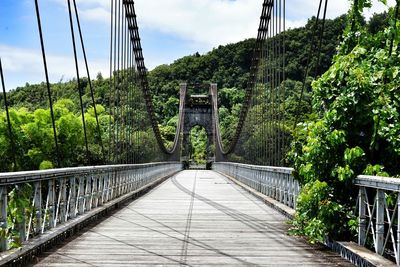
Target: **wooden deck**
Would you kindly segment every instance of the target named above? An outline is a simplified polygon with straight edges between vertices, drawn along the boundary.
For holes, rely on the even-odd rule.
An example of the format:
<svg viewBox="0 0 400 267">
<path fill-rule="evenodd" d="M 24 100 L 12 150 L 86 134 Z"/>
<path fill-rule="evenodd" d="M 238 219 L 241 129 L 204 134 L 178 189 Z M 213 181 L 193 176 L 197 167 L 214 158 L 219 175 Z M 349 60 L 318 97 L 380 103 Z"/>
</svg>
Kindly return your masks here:
<svg viewBox="0 0 400 267">
<path fill-rule="evenodd" d="M 192 170 L 182 172 L 162 184 L 144 196 L 134 201 L 102 222 L 59 247 L 43 255 L 37 262 L 37 266 L 166 266 L 179 265 L 196 266 L 353 266 L 331 252 L 314 248 L 306 244 L 302 240 L 287 235 L 286 218 L 222 176 L 212 171 Z"/>
</svg>

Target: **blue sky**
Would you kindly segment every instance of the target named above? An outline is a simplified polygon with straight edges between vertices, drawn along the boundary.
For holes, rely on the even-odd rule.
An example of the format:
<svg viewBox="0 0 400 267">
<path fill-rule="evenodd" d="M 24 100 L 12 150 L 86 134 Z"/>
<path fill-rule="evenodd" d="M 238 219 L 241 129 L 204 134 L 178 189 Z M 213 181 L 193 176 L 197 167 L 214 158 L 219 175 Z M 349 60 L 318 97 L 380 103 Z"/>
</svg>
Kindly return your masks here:
<svg viewBox="0 0 400 267">
<path fill-rule="evenodd" d="M 135 2 L 146 65 L 150 70 L 158 65 L 171 63 L 176 59 L 186 55 L 198 52 L 205 53 L 214 47 L 256 36 L 262 2 L 261 0 L 137 0 Z M 43 81 L 44 77 L 34 5 L 34 0 L 1 0 L 0 7 L 0 57 L 2 58 L 7 90 L 23 85 L 27 82 L 34 83 Z M 46 50 L 48 58 L 50 77 L 52 82 L 71 79 L 75 75 L 66 0 L 39 0 Z M 77 0 L 92 77 L 101 71 L 105 77 L 109 71 L 108 63 L 109 43 L 109 10 L 110 0 Z M 287 0 L 287 27 L 295 27 L 303 25 L 309 17 L 316 14 L 318 1 L 314 0 Z M 328 17 L 335 17 L 346 12 L 348 7 L 348 0 L 337 0 L 329 6 Z M 366 15 L 385 9 L 382 5 L 377 4 Z"/>
</svg>

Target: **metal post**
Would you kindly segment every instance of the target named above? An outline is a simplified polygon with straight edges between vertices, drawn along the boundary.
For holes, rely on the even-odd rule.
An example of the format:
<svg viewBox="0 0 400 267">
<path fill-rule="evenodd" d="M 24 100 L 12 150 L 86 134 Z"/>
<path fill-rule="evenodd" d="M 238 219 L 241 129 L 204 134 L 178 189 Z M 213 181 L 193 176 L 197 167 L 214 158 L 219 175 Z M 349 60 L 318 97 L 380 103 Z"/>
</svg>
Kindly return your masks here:
<svg viewBox="0 0 400 267">
<path fill-rule="evenodd" d="M 69 206 L 69 217 L 72 219 L 76 217 L 77 210 L 76 209 L 77 194 L 76 193 L 76 179 L 75 177 L 71 177 L 70 179 L 70 183 Z"/>
<path fill-rule="evenodd" d="M 39 182 L 35 182 L 34 186 L 35 186 L 34 205 L 34 209 L 36 220 L 35 234 L 39 234 L 41 233 L 42 217 L 42 196 L 41 185 L 41 181 L 37 181 Z"/>
<path fill-rule="evenodd" d="M 395 257 L 396 257 L 396 261 L 397 265 L 400 265 L 400 193 L 398 193 L 397 202 L 397 222 L 398 220 L 397 229 L 397 240 L 396 245 L 397 249 Z"/>
<path fill-rule="evenodd" d="M 4 186 L 3 185 L 0 189 L 0 213 L 1 211 L 0 218 L 0 226 L 3 231 L 6 231 L 7 227 L 7 188 Z M 0 239 L 0 251 L 6 251 L 8 248 L 7 240 L 5 236 L 2 236 Z"/>
<path fill-rule="evenodd" d="M 79 177 L 79 184 L 77 205 L 77 210 L 79 215 L 83 214 L 84 212 L 85 206 L 84 208 L 84 203 L 85 183 L 85 177 Z"/>
<path fill-rule="evenodd" d="M 384 251 L 384 246 L 383 248 L 384 242 L 384 222 L 385 204 L 384 206 L 385 196 L 384 191 L 379 189 L 378 188 L 376 198 L 377 196 L 377 201 L 376 206 L 377 204 L 376 213 L 376 239 L 375 248 L 376 252 L 380 255 L 382 255 Z"/>
<path fill-rule="evenodd" d="M 366 200 L 365 189 L 364 187 L 360 187 L 359 190 L 359 215 L 359 219 L 358 238 L 358 244 L 362 246 L 364 246 L 366 241 L 366 229 L 367 225 L 366 218 L 366 209 L 365 204 Z"/>
<path fill-rule="evenodd" d="M 92 192 L 91 187 L 92 179 L 91 175 L 88 175 L 86 178 L 86 184 L 84 200 L 85 212 L 91 210 L 91 202 L 92 198 L 91 194 Z"/>
<path fill-rule="evenodd" d="M 55 223 L 55 209 L 54 205 L 55 197 L 55 180 L 52 179 L 48 181 L 48 192 L 47 203 L 49 218 L 49 227 L 52 228 L 54 227 Z M 44 230 L 44 227 L 43 228 Z"/>
</svg>

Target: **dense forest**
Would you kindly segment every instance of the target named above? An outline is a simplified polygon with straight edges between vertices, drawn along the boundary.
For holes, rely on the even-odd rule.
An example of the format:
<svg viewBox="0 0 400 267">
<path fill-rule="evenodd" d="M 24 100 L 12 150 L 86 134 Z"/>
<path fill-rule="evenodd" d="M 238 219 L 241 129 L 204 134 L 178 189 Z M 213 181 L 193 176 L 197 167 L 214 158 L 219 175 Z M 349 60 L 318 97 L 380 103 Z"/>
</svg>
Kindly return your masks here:
<svg viewBox="0 0 400 267">
<path fill-rule="evenodd" d="M 156 113 L 159 120 L 159 127 L 167 146 L 172 144 L 176 129 L 178 106 L 179 83 L 186 81 L 189 85 L 189 93 L 208 93 L 207 85 L 211 82 L 218 84 L 218 94 L 221 129 L 225 142 L 228 143 L 233 134 L 232 125 L 236 124 L 243 100 L 251 63 L 251 55 L 255 42 L 253 38 L 236 43 L 218 47 L 204 55 L 196 54 L 184 57 L 169 65 L 162 65 L 149 72 L 149 81 Z M 18 138 L 17 169 L 21 170 L 42 168 L 55 165 L 55 155 L 52 151 L 51 132 L 51 125 L 47 93 L 45 84 L 27 84 L 8 93 L 8 101 L 11 107 L 13 126 L 18 134 L 23 135 Z M 88 156 L 84 153 L 83 132 L 77 128 L 81 122 L 79 98 L 76 79 L 65 82 L 61 81 L 51 85 L 53 100 L 56 104 L 57 117 L 63 153 L 69 151 L 62 160 L 62 166 L 74 166 L 87 163 Z M 287 63 L 286 71 L 287 85 L 292 93 L 288 94 L 288 118 L 293 117 L 297 100 L 304 74 L 304 66 L 307 59 L 307 49 L 314 19 L 310 19 L 305 27 L 288 30 L 285 37 L 287 49 L 286 59 Z M 320 73 L 325 72 L 329 67 L 345 25 L 345 15 L 333 20 L 327 20 L 322 51 Z M 108 91 L 110 80 L 99 74 L 92 82 L 94 90 L 94 99 L 99 108 L 102 140 L 107 140 L 109 136 L 107 132 L 107 121 L 111 112 Z M 5 159 L 0 167 L 2 171 L 10 170 L 12 163 L 10 155 L 11 145 L 7 138 L 6 116 L 3 111 L 2 116 L 0 147 L 1 157 Z M 83 103 L 86 111 L 91 141 L 95 138 L 96 125 L 92 124 L 93 107 L 88 80 L 83 78 L 80 84 L 83 92 Z M 193 157 L 196 162 L 203 163 L 206 157 L 204 151 L 206 145 L 205 130 L 201 128 L 195 128 L 192 134 Z M 99 163 L 103 157 L 100 146 L 99 139 L 89 147 L 91 164 Z M 132 112 L 136 114 L 140 121 L 145 119 L 144 109 L 133 108 Z M 302 108 L 301 114 L 308 114 L 310 109 L 305 103 Z M 75 127 L 74 137 L 62 132 Z M 4 101 L 1 97 L 0 106 L 4 109 Z M 67 115 L 68 120 L 59 120 Z M 74 152 L 70 151 L 71 146 L 75 147 Z M 274 42 L 274 37 L 268 41 Z M 310 98 L 307 93 L 305 99 Z M 63 125 L 67 122 L 71 125 Z M 62 111 L 58 112 L 61 106 Z"/>
<path fill-rule="evenodd" d="M 178 107 L 179 83 L 184 82 L 189 83 L 189 93 L 208 93 L 207 85 L 211 82 L 218 84 L 219 109 L 221 129 L 224 142 L 228 144 L 233 135 L 232 126 L 236 125 L 244 96 L 249 74 L 251 54 L 255 43 L 253 38 L 236 43 L 218 47 L 203 55 L 197 53 L 177 60 L 169 65 L 162 65 L 149 72 L 148 77 L 161 133 L 167 146 L 172 144 L 175 135 Z M 106 153 L 109 136 L 107 129 L 111 111 L 109 93 L 110 79 L 104 77 L 99 73 L 92 82 L 95 102 L 98 106 L 101 140 L 105 140 L 102 152 L 93 115 L 93 107 L 88 80 L 84 78 L 80 82 L 83 93 L 83 102 L 86 112 L 85 120 L 88 124 L 89 154 L 85 153 L 82 125 L 77 81 L 73 80 L 65 82 L 61 81 L 51 85 L 53 101 L 56 103 L 55 107 L 58 135 L 63 156 L 61 166 L 73 166 L 100 163 Z M 51 121 L 46 87 L 45 83 L 27 85 L 8 92 L 8 102 L 11 107 L 11 118 L 16 138 L 17 170 L 25 170 L 51 167 L 56 165 L 54 147 L 52 140 Z M 285 84 L 288 93 L 285 102 L 288 124 L 292 123 L 296 114 L 300 114 L 300 121 L 306 118 L 311 111 L 310 89 L 306 91 L 302 105 L 297 105 L 304 77 L 304 66 L 308 59 L 309 42 L 315 19 L 311 19 L 304 27 L 289 30 L 285 32 L 286 56 L 286 78 Z M 327 21 L 321 53 L 321 61 L 318 74 L 324 73 L 330 66 L 346 24 L 346 17 L 342 16 L 332 20 Z M 2 112 L 0 130 L 0 154 L 3 159 L 0 168 L 3 172 L 12 169 L 13 161 L 6 123 L 6 113 Z M 197 128 L 192 131 L 192 156 L 196 162 L 204 163 L 206 155 L 204 151 L 206 146 L 205 129 Z M 374 16 L 366 26 L 372 34 L 383 30 L 386 14 Z M 130 107 L 126 107 L 126 113 L 132 112 L 140 125 L 147 119 L 142 102 L 139 108 L 137 101 Z M 137 140 L 139 136 L 149 136 L 134 128 Z M 142 142 L 150 142 L 154 145 L 154 140 L 147 138 Z M 4 109 L 4 101 L 1 97 L 0 108 Z M 315 68 L 315 62 L 311 62 L 311 69 Z M 268 42 L 275 42 L 273 37 Z M 145 157 L 138 157 L 144 161 Z M 140 97 L 139 92 L 136 97 Z"/>
</svg>

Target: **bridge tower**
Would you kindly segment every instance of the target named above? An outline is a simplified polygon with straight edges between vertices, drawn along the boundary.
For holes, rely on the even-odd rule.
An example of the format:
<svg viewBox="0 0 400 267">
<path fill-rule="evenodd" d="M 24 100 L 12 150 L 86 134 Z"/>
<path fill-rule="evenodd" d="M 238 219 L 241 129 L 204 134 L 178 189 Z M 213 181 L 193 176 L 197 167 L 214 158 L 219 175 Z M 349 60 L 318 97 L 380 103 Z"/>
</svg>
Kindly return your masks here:
<svg viewBox="0 0 400 267">
<path fill-rule="evenodd" d="M 182 137 L 177 145 L 182 145 L 180 158 L 185 167 L 189 164 L 191 148 L 190 133 L 191 129 L 196 126 L 202 127 L 206 130 L 207 136 L 207 166 L 210 167 L 212 162 L 217 161 L 224 161 L 224 155 L 220 138 L 218 114 L 217 89 L 217 84 L 211 84 L 210 86 L 208 95 L 187 95 L 186 84 L 181 84 L 180 98 L 183 103 L 180 109 L 180 113 L 182 113 L 182 125 L 178 124 Z M 177 156 L 175 152 L 174 159 Z"/>
<path fill-rule="evenodd" d="M 191 95 L 187 94 L 185 98 L 184 109 L 182 133 L 183 137 L 182 144 L 182 150 L 181 159 L 184 164 L 189 164 L 190 154 L 191 149 L 190 134 L 191 129 L 196 126 L 201 126 L 206 130 L 207 136 L 207 163 L 212 162 L 214 159 L 214 133 L 213 118 L 212 99 L 211 92 L 207 95 Z"/>
</svg>

